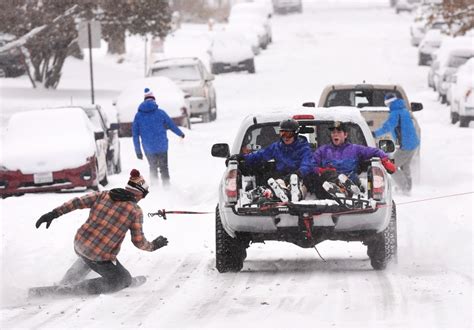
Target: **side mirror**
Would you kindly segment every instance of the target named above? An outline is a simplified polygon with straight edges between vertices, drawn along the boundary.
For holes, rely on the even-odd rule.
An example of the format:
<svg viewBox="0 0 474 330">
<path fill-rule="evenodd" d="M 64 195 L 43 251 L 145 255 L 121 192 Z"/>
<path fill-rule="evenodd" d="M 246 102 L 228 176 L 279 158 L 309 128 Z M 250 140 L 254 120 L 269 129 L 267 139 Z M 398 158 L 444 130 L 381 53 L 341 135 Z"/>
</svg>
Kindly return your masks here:
<svg viewBox="0 0 474 330">
<path fill-rule="evenodd" d="M 316 107 L 316 106 L 315 102 L 305 102 L 301 105 L 304 107 Z"/>
<path fill-rule="evenodd" d="M 214 157 L 224 158 L 228 158 L 230 156 L 230 152 L 228 144 L 224 143 L 218 143 L 213 145 L 211 151 L 211 155 Z"/>
<path fill-rule="evenodd" d="M 386 153 L 391 153 L 395 151 L 395 145 L 393 141 L 388 139 L 383 139 L 378 142 L 379 148 L 380 149 Z"/>
<path fill-rule="evenodd" d="M 215 76 L 212 74 L 208 74 L 207 79 L 205 80 L 211 81 L 215 79 Z"/>
<path fill-rule="evenodd" d="M 423 108 L 423 104 L 421 103 L 416 102 L 412 102 L 411 104 L 410 102 L 411 109 L 413 112 L 422 110 Z"/>
<path fill-rule="evenodd" d="M 99 140 L 104 139 L 105 135 L 106 134 L 102 131 L 103 132 L 95 132 L 94 135 L 95 140 Z"/>
</svg>

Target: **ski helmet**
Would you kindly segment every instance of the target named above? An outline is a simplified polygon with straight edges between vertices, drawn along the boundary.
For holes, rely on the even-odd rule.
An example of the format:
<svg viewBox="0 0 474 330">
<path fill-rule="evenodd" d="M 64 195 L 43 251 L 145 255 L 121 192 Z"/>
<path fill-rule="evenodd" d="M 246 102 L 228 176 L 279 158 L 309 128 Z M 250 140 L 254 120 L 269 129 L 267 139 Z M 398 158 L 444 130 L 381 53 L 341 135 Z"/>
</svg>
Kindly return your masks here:
<svg viewBox="0 0 474 330">
<path fill-rule="evenodd" d="M 279 130 L 282 131 L 290 131 L 296 133 L 294 134 L 298 134 L 299 130 L 299 124 L 296 120 L 292 119 L 285 119 L 280 123 Z"/>
</svg>

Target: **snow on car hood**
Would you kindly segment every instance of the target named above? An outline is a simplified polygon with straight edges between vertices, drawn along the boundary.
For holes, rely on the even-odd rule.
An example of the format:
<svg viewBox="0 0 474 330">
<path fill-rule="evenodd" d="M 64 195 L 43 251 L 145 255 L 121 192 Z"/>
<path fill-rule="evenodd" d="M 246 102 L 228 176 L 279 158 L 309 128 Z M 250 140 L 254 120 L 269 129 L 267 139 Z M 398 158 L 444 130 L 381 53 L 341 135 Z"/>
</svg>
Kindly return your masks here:
<svg viewBox="0 0 474 330">
<path fill-rule="evenodd" d="M 10 119 L 3 142 L 1 165 L 10 170 L 19 170 L 25 174 L 48 172 L 77 167 L 85 164 L 88 157 L 94 156 L 95 150 L 94 135 L 92 125 L 82 109 L 63 109 L 57 108 L 31 111 L 14 114 Z"/>
<path fill-rule="evenodd" d="M 210 49 L 213 62 L 236 63 L 244 60 L 251 59 L 254 57 L 251 45 L 244 37 L 233 32 L 228 31 L 216 34 L 213 41 Z"/>
<path fill-rule="evenodd" d="M 140 104 L 144 99 L 144 88 L 150 88 L 154 95 L 159 108 L 165 111 L 171 118 L 182 116 L 181 108 L 186 107 L 185 95 L 175 82 L 166 77 L 147 77 L 131 81 L 127 88 L 123 90 L 117 98 L 116 105 L 118 116 L 120 122 L 132 122 Z"/>
</svg>

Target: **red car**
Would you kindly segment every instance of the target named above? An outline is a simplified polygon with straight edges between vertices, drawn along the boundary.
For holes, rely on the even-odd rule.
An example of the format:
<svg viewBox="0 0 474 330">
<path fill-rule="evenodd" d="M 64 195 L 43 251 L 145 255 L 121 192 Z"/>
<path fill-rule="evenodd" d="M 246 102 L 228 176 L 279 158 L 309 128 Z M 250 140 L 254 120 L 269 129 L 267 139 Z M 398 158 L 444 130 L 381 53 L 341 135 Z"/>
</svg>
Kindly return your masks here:
<svg viewBox="0 0 474 330">
<path fill-rule="evenodd" d="M 77 189 L 91 189 L 98 190 L 99 183 L 106 185 L 107 181 L 106 149 L 101 147 L 104 137 L 104 132 L 94 132 L 94 127 L 82 108 L 58 109 L 47 109 L 16 113 L 10 119 L 6 132 L 3 147 L 3 155 L 0 166 L 0 196 L 3 198 L 14 195 L 20 195 L 25 193 L 55 191 Z"/>
</svg>

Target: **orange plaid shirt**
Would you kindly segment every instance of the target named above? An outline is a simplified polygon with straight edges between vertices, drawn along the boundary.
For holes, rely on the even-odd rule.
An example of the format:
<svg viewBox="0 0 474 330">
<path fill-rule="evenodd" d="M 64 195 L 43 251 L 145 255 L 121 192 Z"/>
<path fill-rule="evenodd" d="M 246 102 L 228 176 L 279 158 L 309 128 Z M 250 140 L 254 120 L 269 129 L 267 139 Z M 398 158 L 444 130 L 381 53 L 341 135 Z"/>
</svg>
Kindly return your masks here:
<svg viewBox="0 0 474 330">
<path fill-rule="evenodd" d="M 142 230 L 143 218 L 143 212 L 136 202 L 128 201 L 113 201 L 109 195 L 108 191 L 96 192 L 73 199 L 54 209 L 61 215 L 78 209 L 91 208 L 87 221 L 78 229 L 75 238 L 74 245 L 76 253 L 89 259 L 95 261 L 114 261 L 119 252 L 122 243 L 128 230 L 131 230 L 131 239 L 134 245 L 141 250 L 150 251 L 154 250 L 152 243 L 146 240 Z"/>
</svg>

